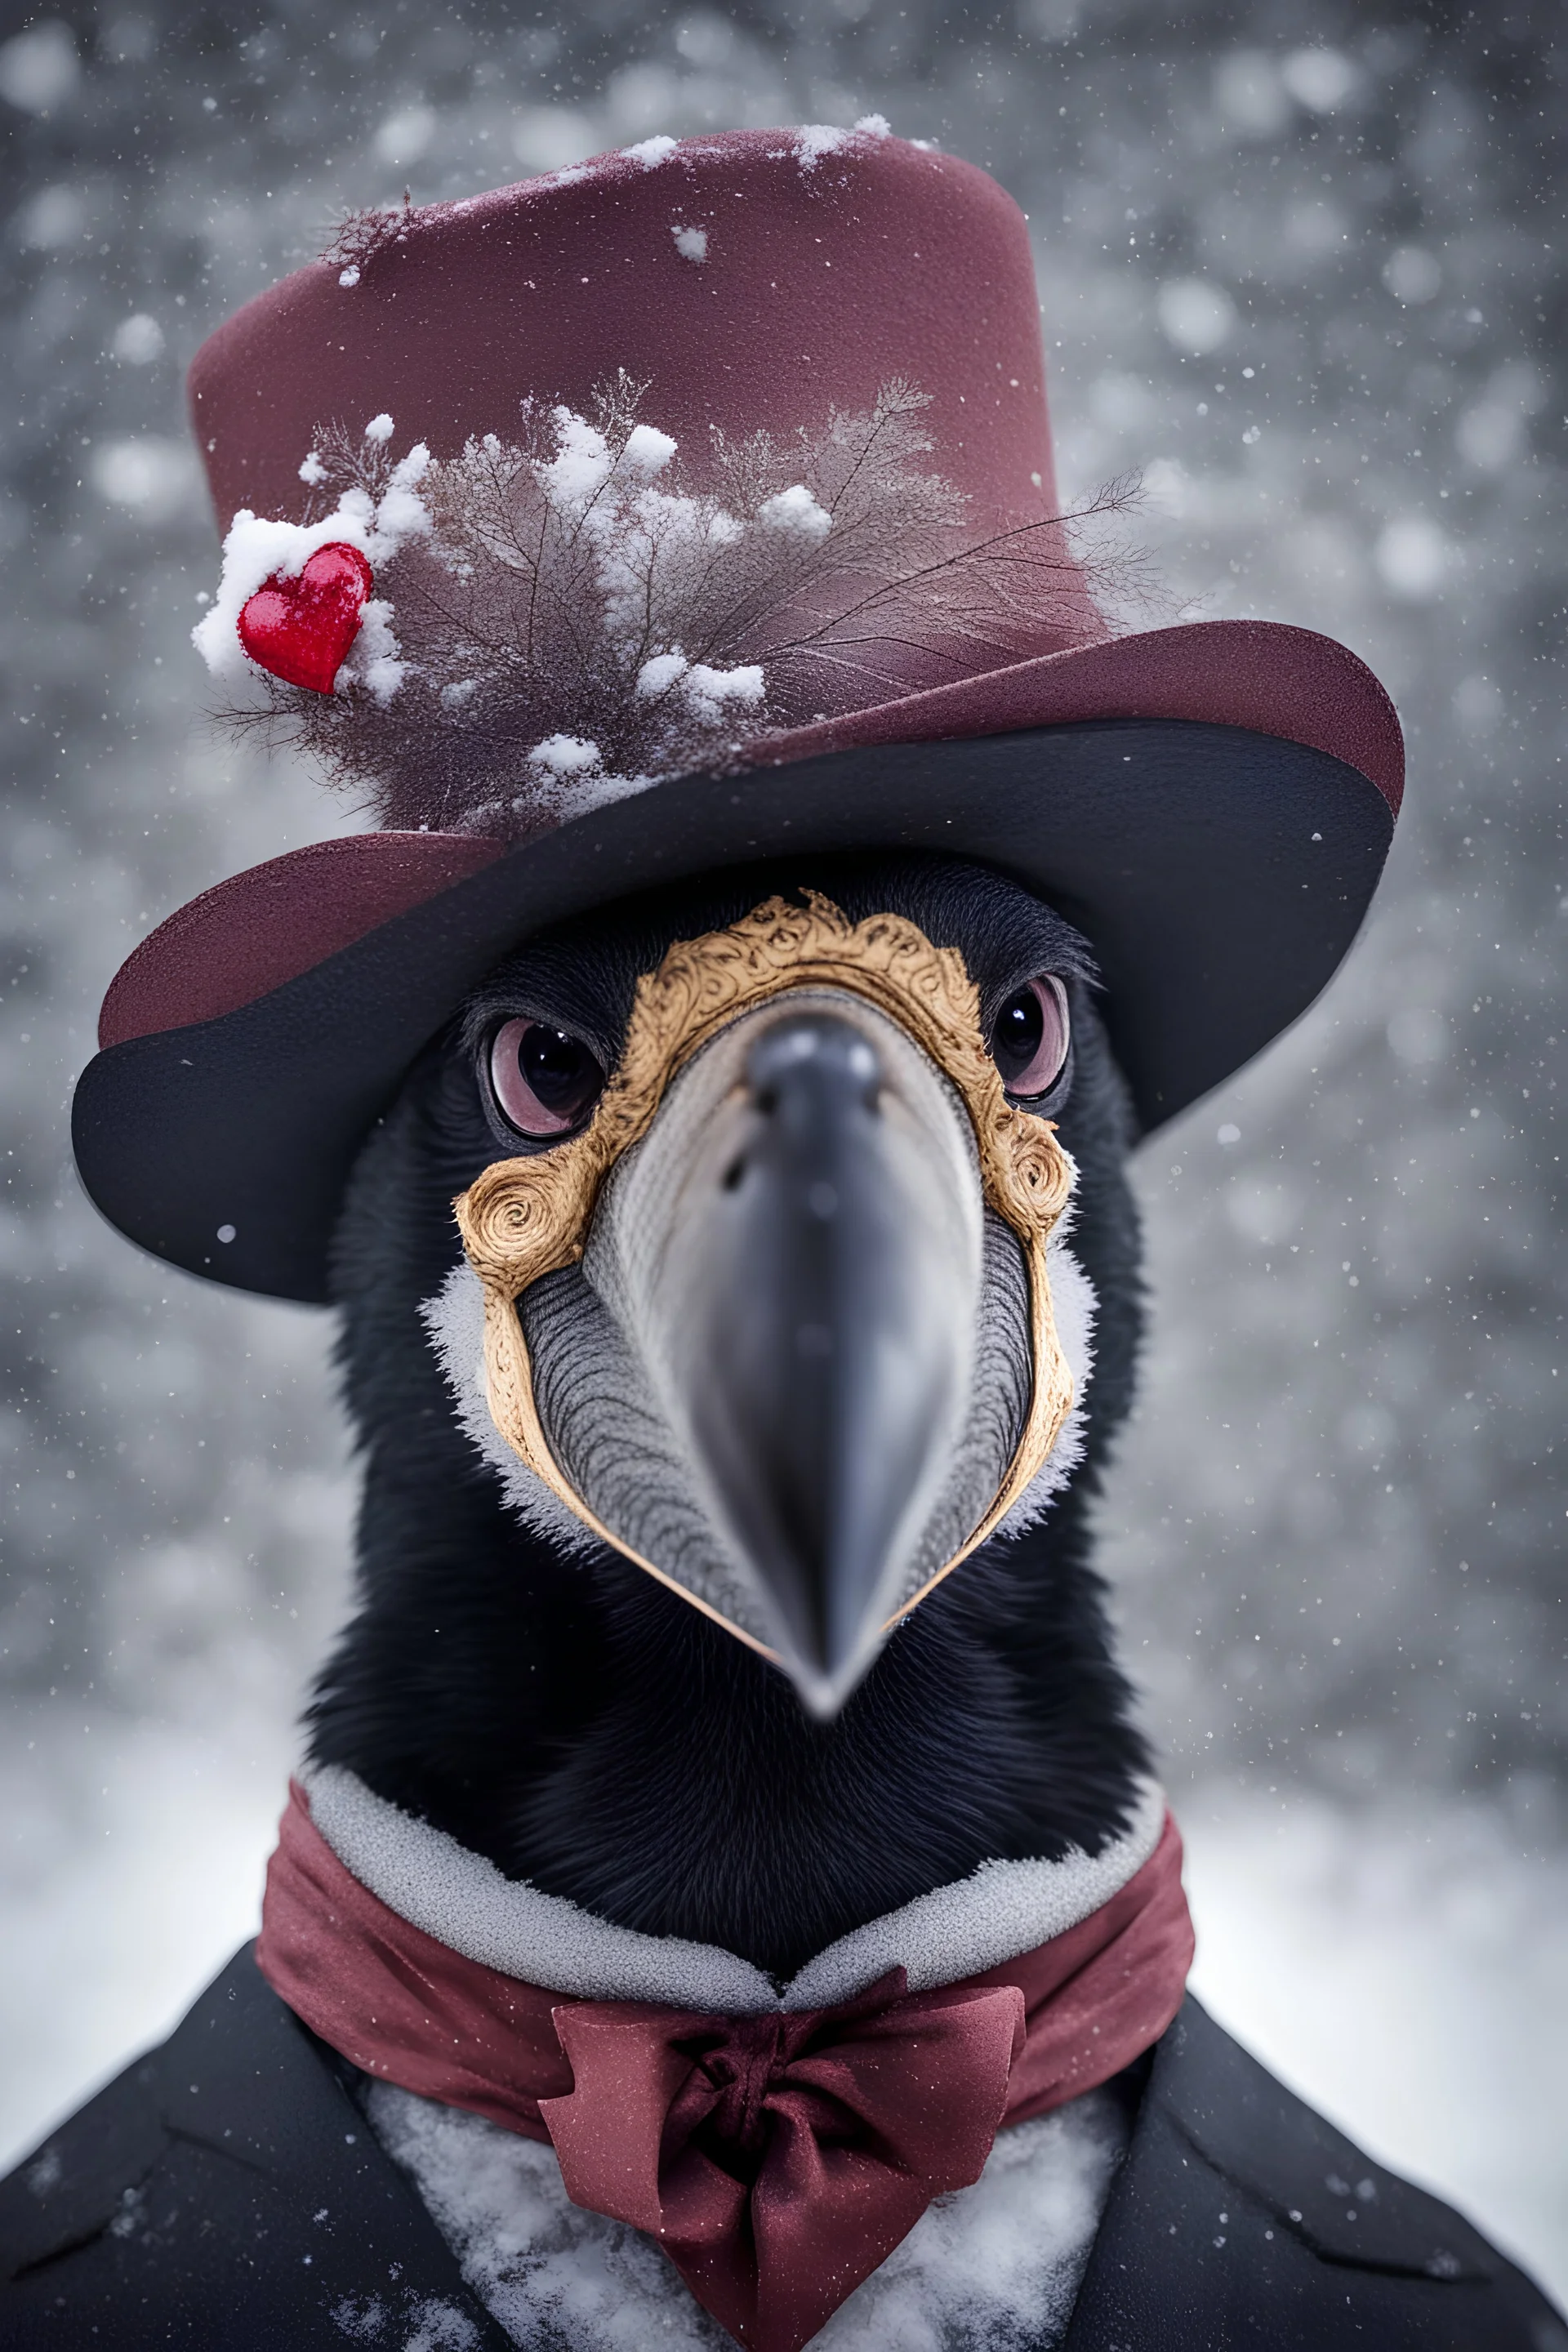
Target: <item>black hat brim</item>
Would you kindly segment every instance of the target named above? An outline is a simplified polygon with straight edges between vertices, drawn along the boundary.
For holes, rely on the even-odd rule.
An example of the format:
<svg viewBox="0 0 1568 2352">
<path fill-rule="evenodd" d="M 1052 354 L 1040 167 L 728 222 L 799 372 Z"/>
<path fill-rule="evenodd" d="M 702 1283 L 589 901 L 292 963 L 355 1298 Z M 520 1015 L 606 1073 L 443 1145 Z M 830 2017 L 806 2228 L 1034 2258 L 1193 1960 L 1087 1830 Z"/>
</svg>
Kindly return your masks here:
<svg viewBox="0 0 1568 2352">
<path fill-rule="evenodd" d="M 901 847 L 942 852 L 1001 869 L 1045 898 L 1088 937 L 1100 966 L 1109 1032 L 1147 1133 L 1237 1070 L 1312 1003 L 1352 945 L 1383 868 L 1394 822 L 1385 796 L 1362 772 L 1320 750 L 1235 726 L 1142 719 L 1105 720 L 945 740 L 858 747 L 736 778 L 679 779 L 534 838 L 235 1012 L 110 1045 L 84 1072 L 72 1108 L 76 1160 L 89 1196 L 119 1230 L 165 1261 L 232 1286 L 305 1302 L 327 1300 L 329 1248 L 353 1160 L 418 1054 L 483 975 L 522 940 L 552 923 L 669 880 L 766 861 L 831 851 Z"/>
</svg>

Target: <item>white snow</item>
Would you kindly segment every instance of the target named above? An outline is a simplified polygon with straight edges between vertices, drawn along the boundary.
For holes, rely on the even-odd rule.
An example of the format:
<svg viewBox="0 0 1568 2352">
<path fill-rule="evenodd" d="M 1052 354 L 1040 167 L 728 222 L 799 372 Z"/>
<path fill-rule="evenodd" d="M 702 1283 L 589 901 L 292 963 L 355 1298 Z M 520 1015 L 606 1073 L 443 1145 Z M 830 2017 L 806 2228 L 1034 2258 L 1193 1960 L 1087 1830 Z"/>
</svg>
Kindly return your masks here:
<svg viewBox="0 0 1568 2352">
<path fill-rule="evenodd" d="M 651 425 L 639 424 L 633 426 L 625 442 L 621 461 L 634 473 L 651 478 L 664 469 L 676 454 L 678 444 L 673 437 Z"/>
<path fill-rule="evenodd" d="M 371 598 L 363 608 L 359 632 L 350 656 L 338 677 L 358 677 L 367 686 L 376 700 L 384 706 L 392 700 L 406 672 L 392 626 L 393 607 L 385 599 Z"/>
<path fill-rule="evenodd" d="M 527 755 L 536 778 L 549 786 L 544 802 L 559 822 L 580 816 L 591 810 L 647 789 L 654 779 L 642 775 L 630 776 L 606 770 L 600 747 L 590 740 L 560 731 L 536 744 Z M 459 708 L 468 698 L 465 692 L 447 703 L 449 708 Z"/>
<path fill-rule="evenodd" d="M 317 451 L 311 449 L 301 462 L 298 469 L 299 478 L 310 487 L 314 487 L 326 478 L 326 469 Z"/>
<path fill-rule="evenodd" d="M 602 770 L 592 772 L 574 782 L 569 803 L 558 811 L 563 821 L 577 817 L 618 800 L 634 796 L 651 788 L 658 780 L 646 773 L 628 774 Z"/>
<path fill-rule="evenodd" d="M 805 173 L 813 172 L 820 160 L 847 145 L 851 134 L 838 126 L 818 125 L 802 125 L 795 132 L 795 152 L 801 169 Z"/>
<path fill-rule="evenodd" d="M 313 1822 L 347 1869 L 399 1916 L 466 1956 L 528 1982 L 582 1998 L 660 2000 L 688 2008 L 743 2014 L 826 2006 L 851 1997 L 895 1967 L 904 1967 L 911 1990 L 931 1990 L 999 1964 L 1068 1930 L 1124 1886 L 1156 1847 L 1165 1812 L 1164 1794 L 1152 1782 L 1142 1790 L 1132 1828 L 1094 1858 L 1075 1850 L 1058 1861 L 987 1862 L 968 1878 L 933 1891 L 840 1938 L 809 1961 L 780 1995 L 760 1969 L 721 1948 L 642 1934 L 615 1926 L 523 1882 L 507 1879 L 488 1861 L 375 1795 L 351 1771 L 331 1766 L 304 1775 Z"/>
<path fill-rule="evenodd" d="M 1102 44 L 1039 37 L 1075 16 L 1068 0 L 1043 0 L 995 43 L 996 72 L 965 79 L 957 15 L 931 50 L 952 152 L 1006 152 L 1011 190 L 1051 236 L 1046 335 L 1069 339 L 1054 405 L 1062 480 L 1079 488 L 1179 448 L 1185 513 L 1145 512 L 1178 603 L 1324 628 L 1369 657 L 1420 730 L 1420 774 L 1373 919 L 1326 999 L 1260 1065 L 1145 1151 L 1140 1191 L 1154 1257 L 1144 1398 L 1103 1505 L 1128 1661 L 1143 1674 L 1194 1848 L 1201 1977 L 1223 1965 L 1236 2023 L 1391 2159 L 1423 2169 L 1568 2293 L 1568 1850 L 1550 1811 L 1562 1502 L 1548 1470 L 1561 1422 L 1550 1096 L 1539 1076 L 1553 874 L 1521 842 L 1544 840 L 1561 712 L 1515 681 L 1520 596 L 1555 601 L 1562 532 L 1542 528 L 1537 468 L 1437 504 L 1461 418 L 1529 340 L 1533 244 L 1528 144 L 1491 124 L 1474 26 L 1363 60 L 1367 155 L 1345 154 L 1329 193 L 1310 119 L 1279 79 L 1300 29 L 1269 55 L 1284 126 L 1259 139 L 1221 119 L 1233 33 L 1194 25 L 1173 86 L 1167 19 L 1143 0 L 1110 78 Z M 306 1683 L 345 1610 L 348 1497 L 319 1317 L 174 1277 L 103 1228 L 76 1189 L 41 1181 L 2 1220 L 28 1354 L 54 1368 L 16 1423 L 0 1871 L 0 2133 L 14 2150 L 173 2018 L 248 1927 Z M 37 467 L 39 566 L 13 562 L 15 661 L 89 749 L 15 814 L 4 860 L 15 918 L 51 974 L 6 1065 L 10 1126 L 49 1140 L 121 927 L 289 846 L 363 825 L 297 763 L 190 734 L 189 696 L 147 694 L 184 648 L 189 578 L 210 585 L 200 483 L 169 514 L 82 499 L 66 528 Z M 12 225 L 36 307 L 5 348 L 15 408 L 99 439 L 143 433 L 142 371 L 99 364 L 128 299 L 92 256 L 106 236 L 133 240 L 142 301 L 178 343 L 190 234 L 211 224 L 211 320 L 298 263 L 300 213 L 325 220 L 340 190 L 341 83 L 312 68 L 332 12 L 298 11 L 267 56 L 238 46 L 199 61 L 223 110 L 192 111 L 192 56 L 130 1 L 103 16 L 81 89 L 143 89 L 179 187 L 125 151 L 116 107 L 75 107 Z M 1142 212 L 1156 187 L 1181 249 L 1248 299 L 1216 396 L 1151 323 L 1160 268 Z M 820 27 L 795 11 L 765 48 L 738 34 L 727 64 L 649 59 L 731 121 L 778 121 L 779 89 L 817 72 Z M 1429 606 L 1396 601 L 1372 553 L 1382 526 L 1429 496 L 1468 557 Z M 506 155 L 496 89 L 444 95 L 427 185 L 471 184 L 475 154 Z M 1303 258 L 1289 242 L 1294 205 L 1333 194 L 1356 232 L 1339 259 Z M 619 75 L 585 106 L 580 154 L 658 127 L 667 98 L 631 117 Z M 82 658 L 80 582 L 121 580 L 139 618 Z M 1401 1005 L 1447 1020 L 1456 1052 L 1413 1066 L 1388 1053 L 1384 1027 Z M 390 39 L 353 73 L 371 124 L 402 100 L 407 48 Z M 116 742 L 112 840 L 97 824 L 99 713 L 136 710 Z M 1376 1278 L 1346 1292 L 1339 1225 L 1352 1191 Z M 1374 1402 L 1403 1433 L 1385 1466 L 1339 1433 Z M 1117 228 L 1081 196 L 1081 125 L 1092 125 Z M 1279 1766 L 1204 1827 L 1208 1785 L 1258 1767 Z M 566 63 L 595 71 L 589 16 L 556 12 Z M 1468 1120 L 1471 1050 L 1494 1079 L 1485 1117 Z M 1340 1139 L 1314 1174 L 1305 1102 Z M 1347 404 L 1342 353 L 1352 344 L 1369 381 Z M 1214 1127 L 1234 1112 L 1247 1141 L 1222 1156 Z M 1458 1304 L 1471 1282 L 1493 1300 L 1478 1326 Z M 1268 429 L 1246 464 L 1238 436 L 1249 415 Z M 73 826 L 90 847 L 57 887 Z M 873 78 L 858 105 L 889 107 L 891 81 Z M 53 1640 L 79 1660 L 57 1696 Z M 654 234 L 687 203 L 672 178 Z"/>
<path fill-rule="evenodd" d="M 431 461 L 427 446 L 419 442 L 394 467 L 379 505 L 357 487 L 343 492 L 334 511 L 309 524 L 258 517 L 247 508 L 236 512 L 224 542 L 221 577 L 216 597 L 190 635 L 213 677 L 238 685 L 258 674 L 238 637 L 238 620 L 247 602 L 270 579 L 296 577 L 320 547 L 341 543 L 355 546 L 374 567 L 388 561 L 407 540 L 430 529 L 430 516 L 416 491 Z M 344 669 L 365 683 L 379 700 L 388 700 L 404 677 L 389 601 L 371 598 L 363 611 L 360 632 Z M 298 471 L 311 485 L 325 473 L 317 452 L 310 451 Z M 382 415 L 365 427 L 366 437 L 384 442 L 393 431 L 391 416 Z"/>
<path fill-rule="evenodd" d="M 1193 1990 L 1268 2066 L 1382 2161 L 1458 2205 L 1558 2296 L 1568 2301 L 1568 2168 L 1562 2118 L 1568 2105 L 1568 2041 L 1563 2032 L 1568 1971 L 1568 1865 L 1540 1853 L 1496 1802 L 1396 1795 L 1363 1812 L 1288 1787 L 1244 1791 L 1215 1781 L 1188 1794 L 1178 1806 L 1187 1851 L 1185 1879 L 1198 1929 Z"/>
<path fill-rule="evenodd" d="M 773 495 L 757 509 L 758 520 L 769 528 L 818 544 L 833 529 L 832 518 L 805 484 L 796 484 Z"/>
<path fill-rule="evenodd" d="M 123 363 L 138 366 L 149 364 L 161 356 L 166 343 L 163 331 L 157 320 L 149 313 L 137 311 L 121 321 L 111 339 L 110 349 L 113 357 Z"/>
<path fill-rule="evenodd" d="M 695 263 L 705 262 L 708 255 L 709 233 L 702 227 L 672 225 L 671 234 L 679 253 L 684 257 Z"/>
<path fill-rule="evenodd" d="M 1187 1885 L 1199 1937 L 1194 1988 L 1232 2031 L 1383 2161 L 1423 2179 L 1522 2257 L 1560 2298 L 1568 2294 L 1568 2183 L 1560 2120 L 1568 2105 L 1568 2042 L 1561 2030 L 1563 1984 L 1568 1981 L 1568 1866 L 1526 1846 L 1500 1807 L 1441 1797 L 1352 1809 L 1295 1791 L 1246 1793 L 1211 1780 L 1174 1795 L 1188 1850 Z M 135 2049 L 161 2037 L 257 1921 L 262 1865 L 274 1842 L 290 1738 L 289 1697 L 259 1687 L 255 1705 L 146 1720 L 102 1716 L 72 1743 L 49 1738 L 53 1710 L 13 1710 L 0 1754 L 12 1800 L 0 1848 L 0 1885 L 9 1932 L 0 1946 L 0 2166 L 17 2158 Z M 330 1585 L 332 1563 L 323 1534 L 318 1574 Z M 325 1643 L 326 1625 L 310 1631 L 303 1657 Z"/>
<path fill-rule="evenodd" d="M 390 2284 L 384 2294 L 342 2297 L 329 2313 L 335 2329 L 349 2342 L 380 2347 L 380 2352 L 473 2352 L 479 2335 L 468 2315 L 442 2298 L 423 2297 Z"/>
<path fill-rule="evenodd" d="M 296 577 L 317 549 L 334 543 L 349 543 L 367 551 L 370 534 L 361 515 L 342 508 L 310 525 L 261 518 L 246 508 L 236 512 L 225 540 L 220 583 L 211 604 L 191 633 L 192 640 L 215 678 L 237 683 L 252 677 L 255 668 L 238 638 L 238 621 L 246 603 L 273 576 Z"/>
<path fill-rule="evenodd" d="M 1218 349 L 1236 330 L 1238 315 L 1235 299 L 1226 287 L 1211 280 L 1183 277 L 1167 280 L 1158 289 L 1155 307 L 1160 326 L 1173 348 L 1191 356 L 1205 356 Z"/>
<path fill-rule="evenodd" d="M 189 449 L 179 441 L 155 434 L 113 438 L 97 446 L 90 454 L 89 471 L 93 486 L 107 500 L 132 510 L 142 522 L 153 526 L 192 512 L 200 495 L 198 476 Z"/>
<path fill-rule="evenodd" d="M 552 2147 L 379 2082 L 367 2087 L 366 2115 L 380 2141 L 413 2179 L 472 2287 L 521 2352 L 570 2344 L 573 2352 L 641 2352 L 653 2341 L 678 2352 L 731 2352 L 731 2338 L 697 2303 L 652 2239 L 569 2201 Z M 1013 2351 L 1022 2341 L 1047 2352 L 1063 2332 L 1125 2139 L 1116 2101 L 1094 2092 L 1049 2116 L 1001 2133 L 979 2182 L 938 2199 L 886 2262 L 848 2297 L 812 2341 L 817 2352 Z"/>
<path fill-rule="evenodd" d="M 646 139 L 620 151 L 626 159 L 637 163 L 646 170 L 655 170 L 675 153 L 679 143 L 676 139 L 666 134 L 659 134 Z"/>
<path fill-rule="evenodd" d="M 344 267 L 340 273 L 338 281 L 341 288 L 351 290 L 360 283 L 361 270 L 357 265 L 351 264 Z"/>
<path fill-rule="evenodd" d="M 392 554 L 405 539 L 421 535 L 431 527 L 428 512 L 416 495 L 416 487 L 429 470 L 431 455 L 426 444 L 416 442 L 394 468 L 376 510 L 375 530 L 383 556 Z"/>
<path fill-rule="evenodd" d="M 660 2000 L 689 2008 L 751 2014 L 774 2008 L 777 1997 L 769 1979 L 752 1964 L 714 1947 L 643 1934 L 605 1923 L 572 1903 L 504 1876 L 494 1865 L 379 1798 L 350 1771 L 326 1767 L 306 1776 L 313 1822 L 347 1869 L 399 1916 L 470 1958 L 533 1984 L 580 1998 Z"/>
<path fill-rule="evenodd" d="M 563 733 L 557 733 L 535 745 L 528 755 L 530 762 L 560 778 L 575 776 L 601 766 L 602 759 L 599 746 L 593 741 Z"/>
<path fill-rule="evenodd" d="M 563 404 L 552 412 L 557 430 L 557 456 L 538 469 L 538 477 L 552 504 L 568 512 L 583 513 L 609 479 L 615 468 L 615 459 L 605 437 L 601 431 Z"/>
<path fill-rule="evenodd" d="M 1312 46 L 1297 49 L 1287 56 L 1279 70 L 1285 88 L 1300 105 L 1318 115 L 1335 112 L 1358 90 L 1363 76 L 1357 65 L 1341 51 L 1326 47 Z"/>
<path fill-rule="evenodd" d="M 737 665 L 726 669 L 696 662 L 686 670 L 683 685 L 690 706 L 700 718 L 716 723 L 730 706 L 756 707 L 764 698 L 764 675 L 761 665 Z"/>
<path fill-rule="evenodd" d="M 57 17 L 48 16 L 0 45 L 0 95 L 20 110 L 47 118 L 74 92 L 81 75 L 81 63 L 70 28 Z"/>
<path fill-rule="evenodd" d="M 887 118 L 880 113 L 873 112 L 857 119 L 853 130 L 858 133 L 876 139 L 886 139 L 891 135 L 891 127 Z"/>
<path fill-rule="evenodd" d="M 807 546 L 819 544 L 832 528 L 832 518 L 802 482 L 770 496 L 748 521 L 728 513 L 708 498 L 658 487 L 679 449 L 676 438 L 649 423 L 633 423 L 621 438 L 563 404 L 551 410 L 554 454 L 532 459 L 533 477 L 570 539 L 581 534 L 592 550 L 603 634 L 612 662 L 626 664 L 636 699 L 652 704 L 679 688 L 679 700 L 705 730 L 727 729 L 742 713 L 763 711 L 768 683 L 761 664 L 692 661 L 670 636 L 670 618 L 680 610 L 687 587 L 700 595 L 710 575 L 711 550 L 733 545 L 753 529 L 796 537 Z M 616 776 L 606 770 L 594 782 L 597 800 L 645 788 L 647 776 Z M 532 761 L 560 775 L 567 772 L 547 750 L 537 750 Z M 578 815 L 590 803 L 578 796 L 558 811 L 563 816 Z M 649 610 L 662 614 L 666 635 L 649 629 Z"/>
<path fill-rule="evenodd" d="M 689 672 L 690 666 L 681 649 L 675 648 L 662 654 L 652 656 L 642 665 L 638 672 L 636 689 L 639 697 L 649 698 L 661 695 Z"/>
</svg>

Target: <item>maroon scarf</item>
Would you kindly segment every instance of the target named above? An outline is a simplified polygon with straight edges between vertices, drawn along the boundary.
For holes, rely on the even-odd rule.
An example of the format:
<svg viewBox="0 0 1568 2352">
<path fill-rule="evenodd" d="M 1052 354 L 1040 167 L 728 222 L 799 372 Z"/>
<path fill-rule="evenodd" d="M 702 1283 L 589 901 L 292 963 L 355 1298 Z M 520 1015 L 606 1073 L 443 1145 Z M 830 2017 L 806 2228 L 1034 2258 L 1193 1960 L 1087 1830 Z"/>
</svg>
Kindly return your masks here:
<svg viewBox="0 0 1568 2352">
<path fill-rule="evenodd" d="M 740 2016 L 703 2015 L 651 2003 L 563 1998 L 463 1957 L 396 1915 L 351 1874 L 311 1822 L 305 1793 L 294 1783 L 268 1876 L 258 1962 L 275 1991 L 329 2044 L 367 2073 L 554 2147 L 570 2198 L 656 2237 L 700 2302 L 751 2352 L 796 2352 L 907 2234 L 934 2197 L 978 2179 L 999 2127 L 1042 2115 L 1110 2078 L 1160 2037 L 1179 2008 L 1193 1950 L 1176 1826 L 1168 1814 L 1157 1849 L 1120 1892 L 1078 1926 L 1018 1958 L 942 1989 L 910 1994 L 901 1967 L 833 2008 Z"/>
</svg>

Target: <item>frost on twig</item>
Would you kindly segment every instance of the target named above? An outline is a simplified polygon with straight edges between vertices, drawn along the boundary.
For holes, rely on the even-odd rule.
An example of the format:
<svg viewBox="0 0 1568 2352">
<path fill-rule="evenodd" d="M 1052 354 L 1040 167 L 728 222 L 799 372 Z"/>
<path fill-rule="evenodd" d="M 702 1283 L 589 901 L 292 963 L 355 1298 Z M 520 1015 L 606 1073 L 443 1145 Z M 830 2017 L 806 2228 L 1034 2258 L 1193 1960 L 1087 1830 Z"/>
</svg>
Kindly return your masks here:
<svg viewBox="0 0 1568 2352">
<path fill-rule="evenodd" d="M 422 213 L 431 208 L 415 208 L 406 194 L 403 205 L 353 209 L 344 213 L 335 221 L 319 258 L 342 271 L 362 272 L 381 252 L 399 241 L 410 225 L 416 210 Z"/>
<path fill-rule="evenodd" d="M 598 394 L 586 418 L 562 405 L 525 403 L 517 440 L 471 439 L 458 457 L 425 463 L 414 480 L 385 434 L 322 427 L 301 473 L 311 496 L 303 528 L 319 535 L 335 511 L 370 516 L 388 556 L 375 574 L 400 662 L 396 691 L 372 692 L 352 664 L 325 697 L 264 678 L 265 708 L 235 714 L 233 723 L 283 733 L 311 752 L 384 825 L 516 835 L 676 773 L 739 768 L 758 737 L 1106 633 L 1094 595 L 1127 592 L 1136 566 L 1102 549 L 1086 567 L 1072 532 L 1123 515 L 1133 493 L 1117 483 L 1078 516 L 975 528 L 963 498 L 928 467 L 927 396 L 900 381 L 885 384 L 873 407 L 787 439 L 713 434 L 700 480 L 689 480 L 673 440 L 638 415 L 646 389 L 623 373 Z"/>
</svg>

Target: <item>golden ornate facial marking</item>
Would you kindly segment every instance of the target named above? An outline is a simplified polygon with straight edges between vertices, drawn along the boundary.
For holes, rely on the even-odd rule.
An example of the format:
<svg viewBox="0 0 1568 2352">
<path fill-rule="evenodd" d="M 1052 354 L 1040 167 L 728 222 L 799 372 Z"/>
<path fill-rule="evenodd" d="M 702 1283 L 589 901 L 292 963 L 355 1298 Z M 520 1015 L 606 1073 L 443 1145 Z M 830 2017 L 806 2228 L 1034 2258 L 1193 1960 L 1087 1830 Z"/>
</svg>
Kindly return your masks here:
<svg viewBox="0 0 1568 2352">
<path fill-rule="evenodd" d="M 1047 1460 L 1073 1402 L 1073 1380 L 1057 1339 L 1047 1268 L 1047 1242 L 1070 1195 L 1074 1171 L 1050 1124 L 1009 1102 L 981 1032 L 978 992 L 956 950 L 936 947 L 911 920 L 884 913 L 853 925 L 828 898 L 810 892 L 803 908 L 772 898 L 729 929 L 671 946 L 657 971 L 639 979 L 624 1053 L 586 1129 L 552 1149 L 493 1163 L 454 1204 L 466 1254 L 484 1289 L 486 1363 L 490 1412 L 500 1433 L 519 1457 L 589 1529 L 766 1656 L 767 1646 L 629 1547 L 598 1519 L 555 1464 L 540 1422 L 518 1299 L 534 1281 L 581 1259 L 601 1188 L 615 1163 L 647 1132 L 668 1085 L 686 1064 L 729 1023 L 790 988 L 837 987 L 861 996 L 905 1029 L 962 1097 L 973 1129 L 985 1202 L 1016 1235 L 1027 1262 L 1034 1382 L 1025 1426 L 999 1492 L 965 1542 L 894 1614 L 900 1619 L 995 1530 Z"/>
</svg>

